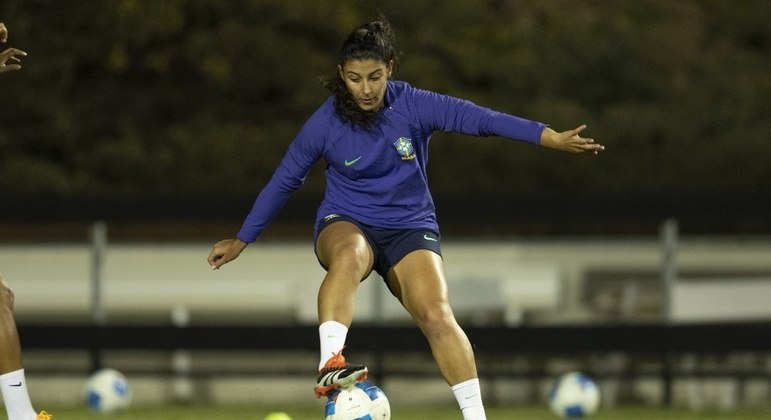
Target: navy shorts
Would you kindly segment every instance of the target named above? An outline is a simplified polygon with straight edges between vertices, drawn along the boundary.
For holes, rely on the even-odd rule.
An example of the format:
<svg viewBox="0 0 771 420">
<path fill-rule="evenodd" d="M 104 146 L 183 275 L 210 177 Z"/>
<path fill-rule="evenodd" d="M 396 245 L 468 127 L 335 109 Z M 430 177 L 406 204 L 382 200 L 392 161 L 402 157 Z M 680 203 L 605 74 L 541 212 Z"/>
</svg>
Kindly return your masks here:
<svg viewBox="0 0 771 420">
<path fill-rule="evenodd" d="M 441 256 L 440 236 L 437 232 L 427 229 L 391 229 L 375 227 L 362 224 L 348 216 L 335 214 L 326 217 L 318 223 L 316 230 L 317 236 L 326 227 L 335 222 L 346 221 L 356 225 L 362 232 L 373 252 L 374 261 L 373 268 L 384 280 L 390 268 L 412 251 L 426 249 L 432 251 Z M 324 269 L 328 268 L 319 260 Z"/>
</svg>

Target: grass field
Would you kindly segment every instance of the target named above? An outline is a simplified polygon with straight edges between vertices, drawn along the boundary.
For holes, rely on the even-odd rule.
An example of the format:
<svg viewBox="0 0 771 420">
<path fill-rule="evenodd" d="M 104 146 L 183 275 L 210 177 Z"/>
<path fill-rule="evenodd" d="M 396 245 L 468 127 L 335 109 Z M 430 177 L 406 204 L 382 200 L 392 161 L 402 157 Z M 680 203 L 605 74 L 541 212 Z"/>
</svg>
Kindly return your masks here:
<svg viewBox="0 0 771 420">
<path fill-rule="evenodd" d="M 134 407 L 123 413 L 105 416 L 92 413 L 83 408 L 51 407 L 46 409 L 55 415 L 55 420 L 95 420 L 100 419 L 119 420 L 188 420 L 192 419 L 211 420 L 262 420 L 270 411 L 283 411 L 289 414 L 293 420 L 323 420 L 322 408 L 316 407 L 291 408 L 283 407 L 244 407 L 178 406 L 164 406 L 162 407 Z M 711 411 L 696 412 L 684 410 L 645 408 L 619 408 L 602 410 L 589 418 L 592 420 L 690 420 L 697 419 L 730 420 L 771 420 L 771 410 L 717 412 Z M 397 408 L 391 418 L 395 420 L 460 420 L 460 415 L 456 408 L 416 407 Z M 559 420 L 545 408 L 537 408 L 488 408 L 488 420 Z"/>
</svg>

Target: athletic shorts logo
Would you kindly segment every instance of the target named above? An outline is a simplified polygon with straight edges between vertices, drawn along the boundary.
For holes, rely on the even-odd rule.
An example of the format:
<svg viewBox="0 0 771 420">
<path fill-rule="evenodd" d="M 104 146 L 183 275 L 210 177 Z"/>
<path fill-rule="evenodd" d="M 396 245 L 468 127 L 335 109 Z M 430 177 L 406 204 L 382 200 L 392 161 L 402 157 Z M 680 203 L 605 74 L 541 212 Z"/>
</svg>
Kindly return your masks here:
<svg viewBox="0 0 771 420">
<path fill-rule="evenodd" d="M 415 151 L 410 138 L 401 137 L 393 144 L 402 160 L 410 160 L 416 157 Z"/>
<path fill-rule="evenodd" d="M 339 214 L 329 214 L 323 218 L 324 222 L 326 222 L 330 220 L 341 216 L 337 215 Z"/>
<path fill-rule="evenodd" d="M 438 239 L 434 237 L 427 235 L 429 234 L 424 234 L 423 237 L 424 239 L 429 241 L 438 242 Z"/>
</svg>

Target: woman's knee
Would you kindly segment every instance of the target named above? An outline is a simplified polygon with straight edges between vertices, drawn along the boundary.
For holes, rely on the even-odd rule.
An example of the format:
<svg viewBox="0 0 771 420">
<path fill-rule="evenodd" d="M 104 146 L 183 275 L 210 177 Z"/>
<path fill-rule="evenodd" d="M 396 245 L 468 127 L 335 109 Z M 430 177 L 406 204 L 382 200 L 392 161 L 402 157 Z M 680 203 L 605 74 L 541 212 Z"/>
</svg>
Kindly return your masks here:
<svg viewBox="0 0 771 420">
<path fill-rule="evenodd" d="M 327 227 L 321 232 L 317 241 L 317 251 L 320 261 L 330 270 L 342 270 L 349 273 L 354 273 L 360 276 L 366 275 L 371 269 L 373 262 L 373 254 L 362 232 L 353 224 L 346 222 L 337 222 Z"/>
<path fill-rule="evenodd" d="M 365 244 L 355 242 L 354 240 L 338 245 L 335 250 L 329 257 L 328 266 L 330 270 L 341 270 L 350 273 L 356 274 L 356 277 L 361 278 L 371 270 L 372 258 L 370 253 Z"/>
</svg>

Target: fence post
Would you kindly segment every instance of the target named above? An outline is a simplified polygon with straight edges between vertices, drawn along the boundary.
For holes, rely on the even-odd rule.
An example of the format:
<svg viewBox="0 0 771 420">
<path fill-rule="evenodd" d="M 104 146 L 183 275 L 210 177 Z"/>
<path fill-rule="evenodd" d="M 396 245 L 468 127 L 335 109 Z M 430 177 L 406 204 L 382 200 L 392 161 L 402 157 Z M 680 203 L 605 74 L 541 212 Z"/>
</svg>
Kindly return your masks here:
<svg viewBox="0 0 771 420">
<path fill-rule="evenodd" d="M 103 269 L 104 257 L 107 245 L 107 224 L 103 221 L 97 221 L 92 226 L 90 232 L 91 254 L 90 281 L 91 288 L 90 303 L 90 313 L 93 324 L 97 327 L 103 327 L 106 323 L 106 314 L 103 303 Z M 102 366 L 101 348 L 91 348 L 91 363 L 92 371 L 99 370 Z"/>
<path fill-rule="evenodd" d="M 173 373 L 172 387 L 173 397 L 177 403 L 189 403 L 193 401 L 194 391 L 194 386 L 191 375 L 193 360 L 189 350 L 185 349 L 176 349 L 172 351 L 171 362 Z M 179 304 L 172 309 L 171 316 L 172 324 L 178 328 L 185 328 L 189 326 L 190 322 L 190 313 L 187 307 L 183 304 Z"/>
<path fill-rule="evenodd" d="M 663 222 L 660 228 L 661 252 L 661 271 L 662 295 L 663 299 L 662 306 L 662 322 L 667 325 L 671 323 L 673 311 L 672 304 L 672 296 L 674 285 L 677 279 L 678 224 L 676 220 L 672 219 L 668 219 Z M 663 371 L 662 375 L 663 385 L 663 402 L 665 406 L 671 407 L 673 402 L 673 366 L 674 362 L 672 354 L 665 354 L 663 357 Z"/>
<path fill-rule="evenodd" d="M 677 279 L 678 271 L 677 262 L 678 240 L 678 224 L 676 220 L 672 219 L 668 219 L 662 223 L 660 230 L 661 244 L 661 280 L 663 288 L 663 294 L 662 317 L 665 323 L 671 323 L 673 313 L 672 302 L 672 296 L 674 285 Z"/>
</svg>

